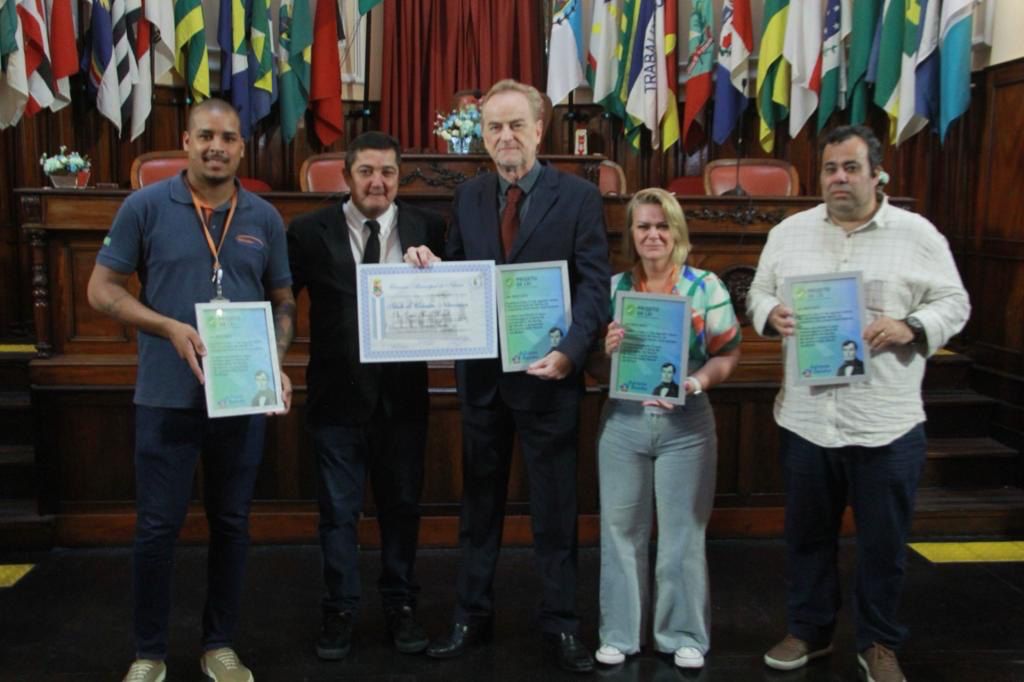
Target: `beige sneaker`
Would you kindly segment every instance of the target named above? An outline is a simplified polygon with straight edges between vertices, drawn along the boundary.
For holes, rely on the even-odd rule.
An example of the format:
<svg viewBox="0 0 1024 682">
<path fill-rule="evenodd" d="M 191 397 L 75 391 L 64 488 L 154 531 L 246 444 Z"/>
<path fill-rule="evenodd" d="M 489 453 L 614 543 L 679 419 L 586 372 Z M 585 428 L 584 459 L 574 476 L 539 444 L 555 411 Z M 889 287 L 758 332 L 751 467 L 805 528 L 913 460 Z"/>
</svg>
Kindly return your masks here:
<svg viewBox="0 0 1024 682">
<path fill-rule="evenodd" d="M 147 659 L 137 659 L 132 664 L 122 682 L 164 682 L 166 675 L 166 666 L 163 661 Z"/>
<path fill-rule="evenodd" d="M 208 651 L 200 658 L 202 672 L 210 679 L 216 682 L 254 682 L 254 678 L 250 670 L 243 665 L 234 651 L 229 648 L 221 648 Z"/>
<path fill-rule="evenodd" d="M 832 653 L 833 648 L 831 643 L 813 651 L 808 643 L 788 633 L 785 638 L 770 649 L 764 656 L 764 661 L 767 666 L 774 669 L 786 671 L 796 669 L 804 666 L 812 659 Z"/>
<path fill-rule="evenodd" d="M 894 651 L 881 644 L 876 643 L 858 655 L 858 663 L 865 673 L 867 678 L 867 682 L 907 682 L 899 665 Z"/>
</svg>

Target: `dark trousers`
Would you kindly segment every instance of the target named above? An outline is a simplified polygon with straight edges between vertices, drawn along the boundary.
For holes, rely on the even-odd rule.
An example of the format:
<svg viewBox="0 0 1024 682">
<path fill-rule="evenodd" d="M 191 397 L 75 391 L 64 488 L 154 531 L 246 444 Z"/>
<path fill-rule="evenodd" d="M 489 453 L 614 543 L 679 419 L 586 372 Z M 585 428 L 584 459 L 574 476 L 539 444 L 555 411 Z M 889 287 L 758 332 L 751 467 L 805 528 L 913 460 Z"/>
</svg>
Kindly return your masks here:
<svg viewBox="0 0 1024 682">
<path fill-rule="evenodd" d="M 460 521 L 460 541 L 461 559 L 457 581 L 456 622 L 476 622 L 491 618 L 494 608 L 493 580 L 501 543 L 514 434 L 518 431 L 522 455 L 527 469 L 532 527 L 537 565 L 542 580 L 540 626 L 545 633 L 578 632 L 579 625 L 575 610 L 577 555 L 576 455 L 578 403 L 557 411 L 535 412 L 513 410 L 499 401 L 495 406 L 478 407 L 462 403 L 463 442 L 463 500 Z"/>
<path fill-rule="evenodd" d="M 384 607 L 414 606 L 419 587 L 415 581 L 414 572 L 420 517 L 420 496 L 422 488 L 426 431 L 426 420 L 388 417 L 379 406 L 367 424 L 356 426 L 334 425 L 310 425 L 319 471 L 319 534 L 323 557 L 323 572 L 327 593 L 322 604 L 324 611 L 354 611 L 358 606 L 361 593 L 358 560 L 358 521 L 362 510 L 366 476 L 370 477 L 381 535 L 381 572 L 378 585 Z"/>
<path fill-rule="evenodd" d="M 186 517 L 196 467 L 202 451 L 202 491 L 210 535 L 202 642 L 205 650 L 231 646 L 237 624 L 246 557 L 249 544 L 248 521 L 251 502 L 263 450 L 265 417 L 259 416 L 208 419 L 205 411 L 136 406 L 136 438 L 135 461 L 137 519 L 134 546 L 133 588 L 135 602 L 134 625 L 137 657 L 163 660 L 167 653 L 167 637 L 170 608 L 174 545 Z"/>
<path fill-rule="evenodd" d="M 896 649 L 907 637 L 907 628 L 895 619 L 904 579 L 908 540 L 916 490 L 927 452 L 923 424 L 919 424 L 884 447 L 822 448 L 782 428 L 782 459 L 786 489 L 785 539 L 787 546 L 787 604 L 789 633 L 814 644 L 830 642 L 841 600 L 837 563 L 838 539 L 842 515 L 848 502 L 853 509 L 857 536 L 856 571 L 854 595 L 857 647 L 860 652 L 875 642 Z"/>
</svg>

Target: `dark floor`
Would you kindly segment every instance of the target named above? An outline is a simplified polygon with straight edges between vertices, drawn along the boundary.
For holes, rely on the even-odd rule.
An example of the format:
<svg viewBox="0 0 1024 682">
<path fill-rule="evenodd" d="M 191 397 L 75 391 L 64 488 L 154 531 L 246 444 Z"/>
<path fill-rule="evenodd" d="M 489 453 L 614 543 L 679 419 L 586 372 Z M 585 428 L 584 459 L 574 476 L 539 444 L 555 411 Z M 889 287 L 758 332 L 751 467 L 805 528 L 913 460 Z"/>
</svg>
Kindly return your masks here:
<svg viewBox="0 0 1024 682">
<path fill-rule="evenodd" d="M 447 682 L 581 680 L 589 677 L 559 672 L 545 658 L 533 619 L 538 587 L 530 549 L 510 549 L 503 552 L 498 575 L 498 607 L 495 642 L 454 661 L 437 661 L 394 653 L 383 637 L 383 623 L 373 583 L 379 555 L 368 551 L 363 558 L 365 597 L 353 651 L 344 662 L 319 662 L 312 649 L 319 627 L 319 551 L 313 546 L 254 547 L 246 587 L 248 598 L 236 647 L 259 681 Z M 37 562 L 36 568 L 12 588 L 0 589 L 0 682 L 119 681 L 132 657 L 130 630 L 130 550 L 107 550 L 57 550 L 41 555 L 0 554 L 0 563 Z M 909 681 L 919 682 L 959 681 L 1024 682 L 1024 563 L 933 565 L 914 553 L 910 563 L 903 612 L 914 632 L 900 657 Z M 762 665 L 761 653 L 783 634 L 783 550 L 779 541 L 717 541 L 709 543 L 713 613 L 712 647 L 704 670 L 690 675 L 675 668 L 668 657 L 645 653 L 616 668 L 598 668 L 593 677 L 611 682 L 644 682 L 777 680 L 781 682 L 858 680 L 849 612 L 845 612 L 835 640 L 837 653 L 798 672 L 775 673 Z M 178 551 L 168 682 L 203 680 L 197 664 L 205 553 L 202 548 L 188 547 Z M 445 630 L 450 612 L 457 553 L 451 550 L 429 550 L 420 552 L 421 620 L 433 634 Z M 587 644 L 596 647 L 598 550 L 584 549 L 580 558 L 579 603 Z M 852 564 L 852 547 L 843 547 L 843 565 L 847 575 Z"/>
</svg>

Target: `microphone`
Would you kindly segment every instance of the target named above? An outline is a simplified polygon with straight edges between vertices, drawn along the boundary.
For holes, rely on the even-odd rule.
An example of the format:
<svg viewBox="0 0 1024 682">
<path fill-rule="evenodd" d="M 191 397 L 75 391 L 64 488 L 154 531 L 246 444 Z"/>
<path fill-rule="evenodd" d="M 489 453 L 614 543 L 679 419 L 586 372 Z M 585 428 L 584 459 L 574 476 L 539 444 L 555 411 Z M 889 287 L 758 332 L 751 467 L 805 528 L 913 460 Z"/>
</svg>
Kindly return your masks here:
<svg viewBox="0 0 1024 682">
<path fill-rule="evenodd" d="M 722 193 L 721 196 L 749 196 L 748 192 L 742 187 L 740 180 L 740 173 L 741 161 L 743 157 L 743 112 L 741 112 L 738 123 L 737 142 L 736 174 L 734 187 Z M 743 79 L 744 90 L 746 90 L 747 79 Z"/>
</svg>

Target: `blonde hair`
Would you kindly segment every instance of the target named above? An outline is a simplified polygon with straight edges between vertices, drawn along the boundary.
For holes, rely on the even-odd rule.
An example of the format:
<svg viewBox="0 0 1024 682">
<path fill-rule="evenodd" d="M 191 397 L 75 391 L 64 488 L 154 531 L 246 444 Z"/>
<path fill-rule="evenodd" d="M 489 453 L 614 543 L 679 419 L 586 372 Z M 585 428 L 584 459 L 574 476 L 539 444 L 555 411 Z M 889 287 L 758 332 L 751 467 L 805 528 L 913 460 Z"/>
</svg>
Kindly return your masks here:
<svg viewBox="0 0 1024 682">
<path fill-rule="evenodd" d="M 643 189 L 636 192 L 627 207 L 627 220 L 629 235 L 625 242 L 625 253 L 630 262 L 636 264 L 639 260 L 639 256 L 636 250 L 632 234 L 632 229 L 634 222 L 634 214 L 639 205 L 657 205 L 662 209 L 674 242 L 671 260 L 673 264 L 680 266 L 684 263 L 691 249 L 691 245 L 684 213 L 675 196 L 663 189 L 654 187 Z"/>
<path fill-rule="evenodd" d="M 535 87 L 517 81 L 513 79 L 504 79 L 494 84 L 488 91 L 481 101 L 481 110 L 486 103 L 492 96 L 506 92 L 516 92 L 523 95 L 527 98 L 530 109 L 533 116 L 536 121 L 542 121 L 543 109 L 543 100 L 539 91 Z"/>
</svg>

